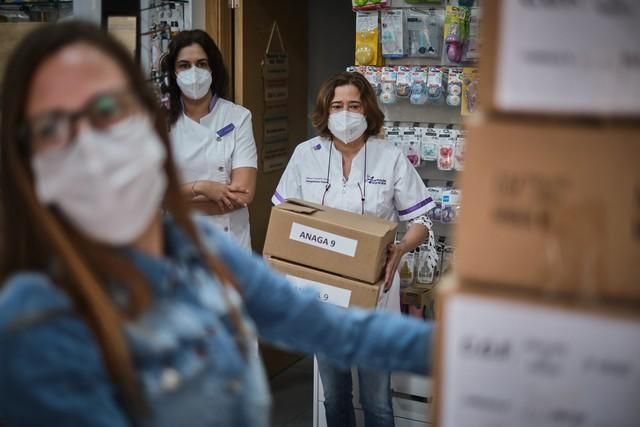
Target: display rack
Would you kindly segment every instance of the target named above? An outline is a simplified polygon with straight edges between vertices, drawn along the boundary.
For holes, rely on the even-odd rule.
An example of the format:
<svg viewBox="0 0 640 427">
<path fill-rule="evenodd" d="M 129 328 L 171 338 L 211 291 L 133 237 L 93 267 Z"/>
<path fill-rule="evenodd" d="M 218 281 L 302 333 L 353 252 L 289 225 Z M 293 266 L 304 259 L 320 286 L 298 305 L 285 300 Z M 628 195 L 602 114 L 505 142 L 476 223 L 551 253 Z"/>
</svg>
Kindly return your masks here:
<svg viewBox="0 0 640 427">
<path fill-rule="evenodd" d="M 0 22 L 55 22 L 62 18 L 72 15 L 73 11 L 73 0 L 35 1 L 12 1 L 0 0 Z"/>
</svg>

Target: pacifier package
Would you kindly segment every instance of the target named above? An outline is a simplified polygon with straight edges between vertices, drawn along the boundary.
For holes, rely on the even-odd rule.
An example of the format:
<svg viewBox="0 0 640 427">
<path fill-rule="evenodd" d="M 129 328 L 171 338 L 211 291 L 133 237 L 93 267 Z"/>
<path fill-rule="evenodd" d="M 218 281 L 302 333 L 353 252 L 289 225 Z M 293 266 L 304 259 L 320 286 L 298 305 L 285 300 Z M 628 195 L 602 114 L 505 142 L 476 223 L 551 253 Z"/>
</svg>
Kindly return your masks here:
<svg viewBox="0 0 640 427">
<path fill-rule="evenodd" d="M 456 139 L 454 154 L 454 169 L 457 171 L 462 171 L 464 168 L 464 159 L 465 137 L 465 132 L 461 130 L 458 135 Z"/>
<path fill-rule="evenodd" d="M 423 129 L 422 133 L 421 146 L 421 157 L 423 161 L 436 161 L 438 156 L 438 150 L 439 144 L 438 133 L 436 129 L 432 127 L 428 127 Z"/>
<path fill-rule="evenodd" d="M 404 66 L 400 66 L 397 70 L 396 91 L 396 95 L 400 98 L 407 98 L 411 95 L 412 85 L 412 77 L 411 68 Z"/>
<path fill-rule="evenodd" d="M 411 74 L 411 88 L 410 103 L 416 105 L 422 105 L 426 104 L 427 100 L 427 77 L 428 73 L 427 69 L 420 67 L 413 67 Z"/>
<path fill-rule="evenodd" d="M 379 65 L 380 52 L 378 47 L 379 45 L 379 28 L 378 23 L 379 11 L 360 11 L 356 13 L 356 31 L 355 62 L 356 65 Z"/>
<path fill-rule="evenodd" d="M 408 38 L 405 23 L 404 9 L 386 9 L 381 12 L 381 35 L 382 53 L 383 57 L 392 58 L 401 58 L 406 56 L 408 52 Z"/>
<path fill-rule="evenodd" d="M 443 191 L 442 198 L 442 214 L 441 223 L 451 223 L 455 222 L 458 215 L 461 203 L 461 191 L 456 189 L 448 189 Z"/>
<path fill-rule="evenodd" d="M 462 90 L 463 78 L 463 72 L 461 68 L 454 68 L 448 68 L 447 89 L 447 93 L 446 104 L 453 107 L 459 107 L 461 103 Z"/>
<path fill-rule="evenodd" d="M 421 137 L 418 129 L 414 128 L 407 128 L 404 132 L 402 139 L 404 147 L 403 151 L 409 161 L 414 167 L 419 167 L 421 158 L 420 151 L 420 145 Z"/>
<path fill-rule="evenodd" d="M 467 24 L 469 9 L 464 7 L 454 6 L 447 6 L 446 11 L 444 30 L 445 44 L 447 56 L 449 63 L 459 63 L 462 61 L 463 49 L 466 39 L 467 33 Z"/>
<path fill-rule="evenodd" d="M 435 206 L 428 214 L 429 218 L 433 221 L 441 221 L 442 217 L 442 196 L 444 189 L 441 187 L 427 187 L 427 191 L 430 196 L 434 202 Z"/>
<path fill-rule="evenodd" d="M 365 77 L 371 85 L 377 97 L 382 93 L 381 77 L 381 73 L 378 67 L 371 66 L 367 66 L 364 73 Z"/>
<path fill-rule="evenodd" d="M 477 68 L 465 67 L 463 70 L 463 78 L 461 106 L 461 115 L 469 115 L 474 113 L 477 109 L 477 102 L 479 91 L 479 73 Z"/>
<path fill-rule="evenodd" d="M 467 26 L 468 32 L 466 41 L 463 48 L 463 61 L 468 62 L 478 61 L 480 57 L 480 50 L 481 46 L 480 35 L 480 8 L 475 7 L 470 9 L 468 16 L 469 17 Z"/>
<path fill-rule="evenodd" d="M 454 169 L 454 155 L 455 143 L 451 136 L 451 134 L 447 129 L 447 133 L 444 130 L 439 133 L 439 140 L 437 162 L 437 169 L 445 171 L 449 171 Z"/>
<path fill-rule="evenodd" d="M 406 17 L 409 48 L 409 56 L 413 57 L 436 58 L 440 58 L 443 35 L 443 26 L 444 16 L 441 12 L 433 9 L 427 10 L 409 9 L 406 13 Z"/>
<path fill-rule="evenodd" d="M 379 97 L 381 104 L 394 104 L 397 102 L 396 89 L 395 87 L 397 79 L 397 70 L 393 67 L 383 67 L 381 77 L 382 81 L 381 88 L 381 92 Z"/>
<path fill-rule="evenodd" d="M 445 97 L 444 93 L 445 77 L 443 72 L 441 68 L 437 67 L 431 67 L 428 69 L 427 84 L 427 91 L 428 103 L 435 105 L 440 105 L 444 104 Z"/>
</svg>

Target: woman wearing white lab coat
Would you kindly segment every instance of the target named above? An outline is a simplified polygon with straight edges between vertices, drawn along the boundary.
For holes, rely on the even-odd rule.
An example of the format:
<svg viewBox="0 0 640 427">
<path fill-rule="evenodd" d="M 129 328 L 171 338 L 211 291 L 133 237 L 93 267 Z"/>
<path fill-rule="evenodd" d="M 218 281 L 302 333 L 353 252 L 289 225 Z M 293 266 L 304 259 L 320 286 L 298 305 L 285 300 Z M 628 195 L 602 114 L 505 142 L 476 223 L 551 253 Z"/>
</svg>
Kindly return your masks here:
<svg viewBox="0 0 640 427">
<path fill-rule="evenodd" d="M 170 99 L 169 116 L 173 154 L 180 170 L 183 194 L 192 205 L 225 232 L 230 233 L 235 240 L 246 248 L 251 248 L 248 205 L 254 197 L 256 178 L 257 158 L 252 126 L 251 114 L 248 110 L 225 99 L 228 85 L 228 76 L 219 50 L 209 35 L 202 30 L 182 31 L 171 42 L 168 55 L 163 60 L 163 69 L 168 76 Z"/>
<path fill-rule="evenodd" d="M 271 200 L 276 206 L 289 198 L 295 198 L 357 213 L 372 215 L 394 221 L 409 221 L 410 225 L 402 241 L 391 246 L 385 272 L 385 291 L 377 304 L 380 309 L 400 311 L 398 265 L 402 255 L 428 240 L 435 260 L 434 239 L 427 213 L 435 206 L 420 176 L 398 148 L 376 137 L 381 131 L 384 116 L 378 106 L 374 92 L 365 78 L 357 73 L 342 72 L 336 75 L 324 83 L 318 95 L 312 122 L 319 136 L 304 142 L 297 146 Z M 342 371 L 319 358 L 320 373 L 325 393 L 325 410 L 329 427 L 355 425 L 352 402 L 352 381 L 350 371 Z M 359 370 L 360 392 L 366 427 L 394 425 L 390 391 L 390 374 L 382 372 Z"/>
</svg>

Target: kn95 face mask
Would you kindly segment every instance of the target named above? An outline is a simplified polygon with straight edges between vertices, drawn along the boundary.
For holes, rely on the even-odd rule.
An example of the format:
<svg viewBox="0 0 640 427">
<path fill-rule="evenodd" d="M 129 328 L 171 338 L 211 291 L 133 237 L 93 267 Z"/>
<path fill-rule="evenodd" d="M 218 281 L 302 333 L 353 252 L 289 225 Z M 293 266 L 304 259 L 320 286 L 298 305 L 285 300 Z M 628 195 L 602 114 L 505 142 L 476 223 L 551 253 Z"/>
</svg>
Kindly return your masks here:
<svg viewBox="0 0 640 427">
<path fill-rule="evenodd" d="M 345 110 L 330 114 L 328 122 L 328 127 L 331 133 L 334 137 L 347 144 L 348 144 L 356 140 L 362 136 L 366 130 L 368 126 L 365 116 L 361 113 L 351 112 Z"/>
<path fill-rule="evenodd" d="M 212 83 L 212 73 L 207 70 L 192 66 L 189 70 L 182 71 L 177 74 L 177 84 L 184 95 L 189 99 L 196 100 L 200 99 L 207 95 Z"/>
<path fill-rule="evenodd" d="M 141 235 L 158 213 L 166 189 L 167 181 L 163 166 L 166 156 L 166 151 L 149 117 L 139 115 L 127 119 L 104 131 L 88 130 L 79 134 L 73 142 L 60 149 L 50 149 L 34 155 L 31 161 L 34 174 L 36 195 L 41 203 L 56 206 L 79 231 L 100 242 L 117 246 L 129 244 Z"/>
</svg>

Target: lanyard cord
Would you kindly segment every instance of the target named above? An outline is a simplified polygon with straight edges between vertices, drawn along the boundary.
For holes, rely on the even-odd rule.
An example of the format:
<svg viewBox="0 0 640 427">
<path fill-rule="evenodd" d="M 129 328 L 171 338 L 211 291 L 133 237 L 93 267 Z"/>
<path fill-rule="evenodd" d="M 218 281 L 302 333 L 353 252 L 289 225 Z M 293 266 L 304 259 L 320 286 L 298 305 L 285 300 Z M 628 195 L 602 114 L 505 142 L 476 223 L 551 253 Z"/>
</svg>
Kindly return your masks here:
<svg viewBox="0 0 640 427">
<path fill-rule="evenodd" d="M 366 192 L 367 152 L 367 145 L 365 140 L 364 149 L 364 159 L 363 180 L 362 187 L 359 182 L 357 185 L 360 191 L 361 199 L 361 214 L 364 215 L 365 208 Z M 328 165 L 326 179 L 325 190 L 323 194 L 321 204 L 324 205 L 326 195 L 331 186 L 329 179 L 330 177 L 331 164 L 332 158 L 333 141 L 331 138 L 330 142 L 331 142 L 329 153 Z"/>
</svg>

